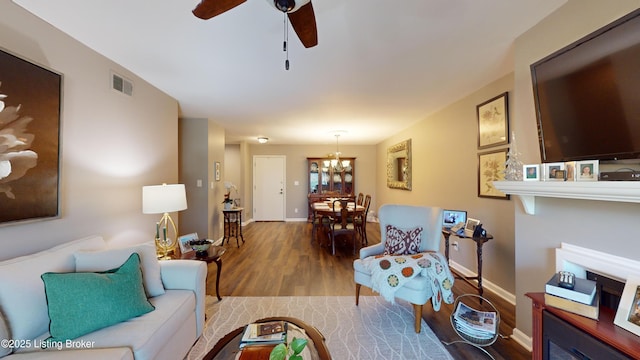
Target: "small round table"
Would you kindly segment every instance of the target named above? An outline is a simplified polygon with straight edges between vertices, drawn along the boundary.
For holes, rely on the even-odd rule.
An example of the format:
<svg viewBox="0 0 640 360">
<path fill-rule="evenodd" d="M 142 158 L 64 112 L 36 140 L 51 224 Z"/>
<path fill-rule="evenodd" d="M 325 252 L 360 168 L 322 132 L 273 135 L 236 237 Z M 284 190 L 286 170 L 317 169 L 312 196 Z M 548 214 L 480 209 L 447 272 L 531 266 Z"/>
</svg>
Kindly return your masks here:
<svg viewBox="0 0 640 360">
<path fill-rule="evenodd" d="M 226 252 L 225 248 L 221 246 L 217 246 L 213 245 L 208 250 L 206 256 L 197 256 L 195 251 L 190 251 L 185 253 L 181 255 L 181 259 L 192 260 L 199 260 L 204 261 L 208 264 L 213 262 L 217 265 L 216 288 L 216 295 L 219 301 L 221 298 L 219 288 L 220 279 L 222 263 L 221 256 Z"/>
</svg>

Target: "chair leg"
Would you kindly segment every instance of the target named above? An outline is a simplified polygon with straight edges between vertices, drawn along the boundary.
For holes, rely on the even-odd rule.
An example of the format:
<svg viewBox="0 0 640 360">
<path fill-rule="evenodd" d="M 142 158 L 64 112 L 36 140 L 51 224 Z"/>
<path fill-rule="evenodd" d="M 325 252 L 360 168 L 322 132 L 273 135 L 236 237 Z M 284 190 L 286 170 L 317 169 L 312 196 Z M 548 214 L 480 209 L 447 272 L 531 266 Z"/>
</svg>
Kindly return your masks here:
<svg viewBox="0 0 640 360">
<path fill-rule="evenodd" d="M 422 311 L 422 309 L 423 305 L 412 304 L 414 309 L 415 323 L 414 322 L 415 331 L 416 333 L 420 333 L 421 329 Z"/>
<path fill-rule="evenodd" d="M 356 306 L 360 305 L 359 304 L 359 297 L 361 286 L 361 284 L 356 284 Z"/>
</svg>

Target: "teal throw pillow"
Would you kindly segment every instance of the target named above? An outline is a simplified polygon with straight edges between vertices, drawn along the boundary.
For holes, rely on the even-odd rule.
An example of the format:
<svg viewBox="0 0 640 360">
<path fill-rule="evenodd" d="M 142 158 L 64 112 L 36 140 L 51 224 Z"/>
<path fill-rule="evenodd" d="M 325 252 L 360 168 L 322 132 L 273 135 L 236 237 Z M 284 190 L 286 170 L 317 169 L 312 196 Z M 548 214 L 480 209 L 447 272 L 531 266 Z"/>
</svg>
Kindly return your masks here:
<svg viewBox="0 0 640 360">
<path fill-rule="evenodd" d="M 155 309 L 148 301 L 145 293 L 140 266 L 140 259 L 138 253 L 133 253 L 124 264 L 118 268 L 103 272 L 47 273 L 41 275 L 45 288 L 50 322 L 49 331 L 51 336 L 48 340 L 61 341 L 73 339 L 88 333 L 147 313 Z"/>
</svg>

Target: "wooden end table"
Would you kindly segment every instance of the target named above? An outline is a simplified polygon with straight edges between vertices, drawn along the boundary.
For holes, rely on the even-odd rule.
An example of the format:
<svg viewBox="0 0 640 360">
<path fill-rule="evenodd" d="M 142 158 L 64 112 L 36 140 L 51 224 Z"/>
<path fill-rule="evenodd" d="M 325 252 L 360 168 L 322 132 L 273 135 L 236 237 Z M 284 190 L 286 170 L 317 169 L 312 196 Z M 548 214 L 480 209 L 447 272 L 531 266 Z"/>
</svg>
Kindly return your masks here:
<svg viewBox="0 0 640 360">
<path fill-rule="evenodd" d="M 494 238 L 489 234 L 485 237 L 470 237 L 450 231 L 450 230 L 443 228 L 442 233 L 445 240 L 445 256 L 449 265 L 449 241 L 451 234 L 462 239 L 470 239 L 476 243 L 477 263 L 477 276 L 472 277 L 468 276 L 464 276 L 461 274 L 457 274 L 458 278 L 477 288 L 481 298 L 483 294 L 482 276 L 483 256 L 483 244 Z M 474 285 L 470 280 L 477 280 L 477 286 Z"/>
<path fill-rule="evenodd" d="M 192 260 L 199 260 L 204 261 L 208 264 L 213 262 L 217 265 L 216 288 L 216 295 L 219 301 L 221 298 L 219 290 L 220 277 L 221 273 L 222 263 L 221 257 L 226 251 L 225 247 L 212 245 L 208 250 L 206 256 L 201 257 L 197 256 L 195 251 L 190 251 L 185 253 L 181 255 L 181 259 Z"/>
</svg>

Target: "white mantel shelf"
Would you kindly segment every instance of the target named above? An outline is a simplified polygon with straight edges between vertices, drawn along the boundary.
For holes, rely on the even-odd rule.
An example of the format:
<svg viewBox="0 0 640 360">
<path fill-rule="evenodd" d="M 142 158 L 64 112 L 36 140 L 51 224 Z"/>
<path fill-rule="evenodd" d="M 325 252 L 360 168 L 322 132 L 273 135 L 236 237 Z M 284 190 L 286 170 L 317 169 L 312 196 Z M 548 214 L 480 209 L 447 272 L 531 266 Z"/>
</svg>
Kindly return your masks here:
<svg viewBox="0 0 640 360">
<path fill-rule="evenodd" d="M 517 195 L 522 203 L 526 214 L 535 215 L 535 201 L 536 197 L 546 197 L 591 200 L 640 203 L 640 181 L 605 181 L 583 182 L 543 181 L 494 181 L 495 188 L 507 194 L 513 195 Z"/>
</svg>

